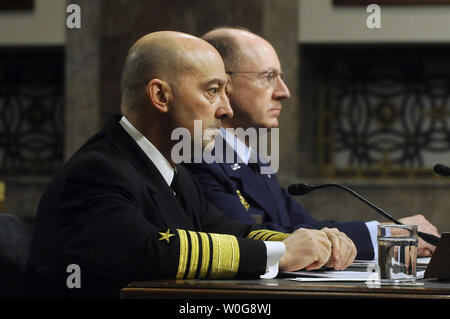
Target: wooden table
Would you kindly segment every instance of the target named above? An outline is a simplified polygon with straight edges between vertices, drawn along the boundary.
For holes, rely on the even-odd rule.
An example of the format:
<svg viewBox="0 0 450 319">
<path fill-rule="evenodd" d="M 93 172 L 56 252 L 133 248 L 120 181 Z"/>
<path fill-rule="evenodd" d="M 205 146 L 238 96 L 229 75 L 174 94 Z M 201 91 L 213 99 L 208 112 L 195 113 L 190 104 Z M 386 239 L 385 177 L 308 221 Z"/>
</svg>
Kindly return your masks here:
<svg viewBox="0 0 450 319">
<path fill-rule="evenodd" d="M 132 283 L 122 290 L 121 295 L 122 299 L 274 299 L 331 299 L 336 298 L 358 299 L 356 298 L 369 299 L 445 299 L 450 301 L 450 283 L 440 282 L 436 280 L 424 279 L 418 280 L 416 285 L 398 285 L 394 286 L 380 285 L 368 285 L 363 282 L 297 282 L 281 278 L 269 280 L 160 280 Z"/>
</svg>

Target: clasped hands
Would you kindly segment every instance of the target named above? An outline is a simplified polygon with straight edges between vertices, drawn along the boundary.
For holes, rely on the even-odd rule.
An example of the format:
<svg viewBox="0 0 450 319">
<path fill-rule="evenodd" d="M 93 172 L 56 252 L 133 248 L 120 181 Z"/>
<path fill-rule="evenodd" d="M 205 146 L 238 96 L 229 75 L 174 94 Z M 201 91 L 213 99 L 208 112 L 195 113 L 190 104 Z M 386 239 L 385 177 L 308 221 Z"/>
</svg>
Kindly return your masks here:
<svg viewBox="0 0 450 319">
<path fill-rule="evenodd" d="M 329 268 L 333 268 L 337 270 L 344 270 L 354 261 L 357 251 L 356 247 L 351 239 L 344 233 L 336 229 L 324 228 L 320 230 L 299 228 L 290 236 L 283 241 L 286 247 L 286 251 L 279 261 L 280 270 L 285 271 L 294 271 L 302 269 L 311 270 L 318 269 L 324 266 Z"/>
</svg>

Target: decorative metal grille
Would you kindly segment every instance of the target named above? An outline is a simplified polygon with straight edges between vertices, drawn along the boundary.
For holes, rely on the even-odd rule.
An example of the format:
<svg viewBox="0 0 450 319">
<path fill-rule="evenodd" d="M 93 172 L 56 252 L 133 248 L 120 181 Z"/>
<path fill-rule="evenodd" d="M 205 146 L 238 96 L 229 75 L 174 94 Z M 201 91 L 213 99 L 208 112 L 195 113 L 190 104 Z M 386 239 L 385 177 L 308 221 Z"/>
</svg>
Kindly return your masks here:
<svg viewBox="0 0 450 319">
<path fill-rule="evenodd" d="M 322 176 L 329 177 L 401 178 L 433 177 L 432 168 L 435 163 L 449 164 L 450 154 L 450 57 L 448 49 L 438 50 L 419 50 L 398 48 L 389 50 L 373 49 L 351 51 L 347 49 L 340 53 L 333 52 L 333 58 L 326 60 L 334 63 L 324 63 L 322 70 L 325 77 L 323 93 L 325 98 L 319 107 L 319 139 Z"/>
<path fill-rule="evenodd" d="M 61 166 L 63 158 L 63 108 L 64 56 L 62 48 L 53 48 L 39 49 L 21 48 L 17 49 L 3 48 L 0 52 L 0 175 L 44 175 L 53 174 L 56 169 Z"/>
</svg>

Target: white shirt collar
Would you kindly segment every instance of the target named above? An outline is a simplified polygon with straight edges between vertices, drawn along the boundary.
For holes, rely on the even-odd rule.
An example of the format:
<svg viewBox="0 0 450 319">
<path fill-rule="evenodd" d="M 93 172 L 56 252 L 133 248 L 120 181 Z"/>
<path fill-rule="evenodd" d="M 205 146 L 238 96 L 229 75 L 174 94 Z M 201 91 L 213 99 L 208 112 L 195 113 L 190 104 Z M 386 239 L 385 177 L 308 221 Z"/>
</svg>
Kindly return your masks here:
<svg viewBox="0 0 450 319">
<path fill-rule="evenodd" d="M 125 130 L 136 142 L 148 157 L 152 161 L 170 187 L 174 176 L 174 169 L 167 160 L 149 140 L 144 136 L 127 120 L 125 116 L 123 116 L 119 122 L 120 124 Z"/>
<path fill-rule="evenodd" d="M 243 141 L 242 141 L 235 135 L 229 130 L 226 130 L 224 127 L 220 128 L 220 134 L 227 144 L 230 147 L 235 151 L 241 162 L 248 164 L 249 161 L 253 151 L 251 147 L 247 147 Z"/>
</svg>

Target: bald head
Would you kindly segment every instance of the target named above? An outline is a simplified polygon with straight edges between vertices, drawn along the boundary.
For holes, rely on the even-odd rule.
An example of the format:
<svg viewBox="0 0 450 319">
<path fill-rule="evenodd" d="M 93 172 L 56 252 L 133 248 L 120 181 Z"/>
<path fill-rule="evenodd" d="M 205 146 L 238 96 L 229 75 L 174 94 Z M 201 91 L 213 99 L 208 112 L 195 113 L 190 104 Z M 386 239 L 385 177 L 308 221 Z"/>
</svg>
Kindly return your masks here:
<svg viewBox="0 0 450 319">
<path fill-rule="evenodd" d="M 281 101 L 290 97 L 290 93 L 287 86 L 281 78 L 281 65 L 276 51 L 268 41 L 257 35 L 245 29 L 237 28 L 222 27 L 213 30 L 204 35 L 203 39 L 212 44 L 220 53 L 224 62 L 226 71 L 229 73 L 227 85 L 227 94 L 234 116 L 223 121 L 225 126 L 234 128 L 241 127 L 246 129 L 251 127 L 270 128 L 278 127 L 278 118 L 282 107 Z"/>
<path fill-rule="evenodd" d="M 122 113 L 132 109 L 135 109 L 145 104 L 146 96 L 146 85 L 152 79 L 157 78 L 167 82 L 171 85 L 176 85 L 178 78 L 189 70 L 194 62 L 191 52 L 208 47 L 214 50 L 208 43 L 194 36 L 179 32 L 167 31 L 161 31 L 148 34 L 141 38 L 130 48 L 124 64 L 121 82 L 122 96 L 122 103 L 121 107 Z"/>
<path fill-rule="evenodd" d="M 251 32 L 247 29 L 238 27 L 221 27 L 212 30 L 203 35 L 202 38 L 216 48 L 224 61 L 225 67 L 227 71 L 239 70 L 240 66 L 246 64 L 249 58 L 244 50 L 246 46 L 251 45 L 251 42 L 260 41 L 268 42 L 261 37 Z"/>
</svg>

